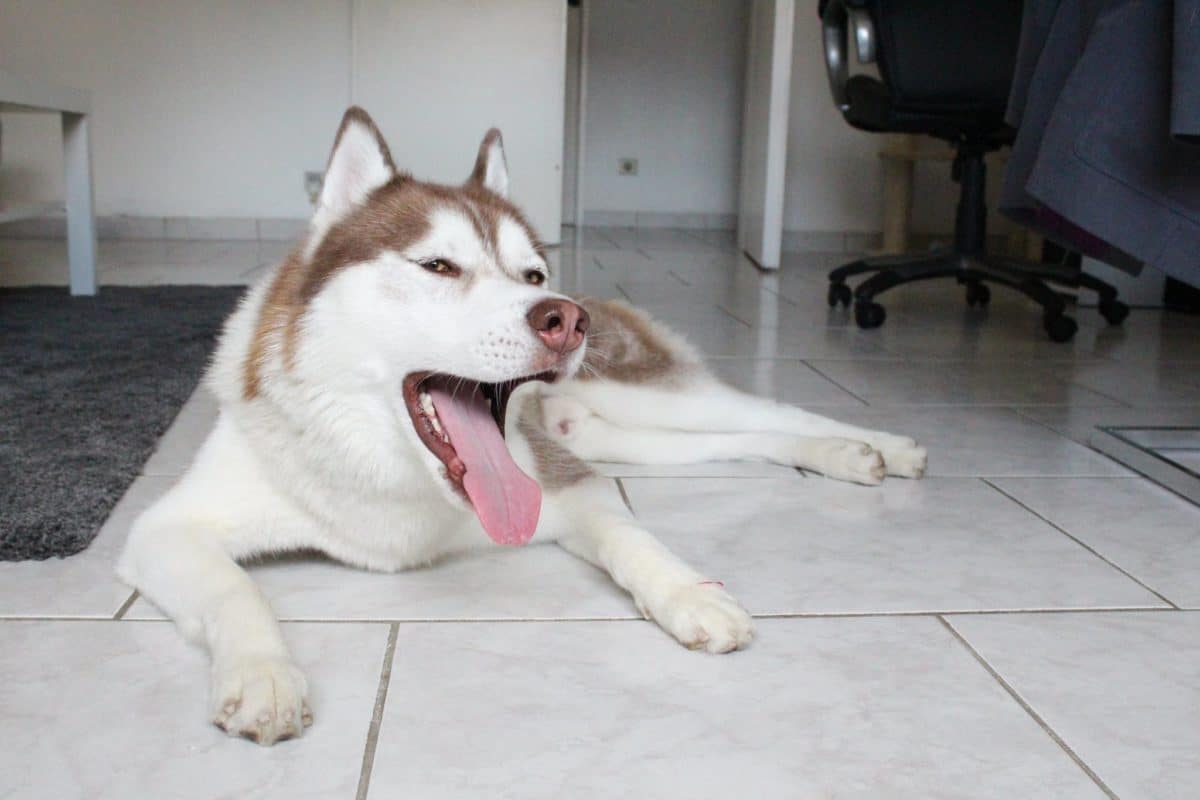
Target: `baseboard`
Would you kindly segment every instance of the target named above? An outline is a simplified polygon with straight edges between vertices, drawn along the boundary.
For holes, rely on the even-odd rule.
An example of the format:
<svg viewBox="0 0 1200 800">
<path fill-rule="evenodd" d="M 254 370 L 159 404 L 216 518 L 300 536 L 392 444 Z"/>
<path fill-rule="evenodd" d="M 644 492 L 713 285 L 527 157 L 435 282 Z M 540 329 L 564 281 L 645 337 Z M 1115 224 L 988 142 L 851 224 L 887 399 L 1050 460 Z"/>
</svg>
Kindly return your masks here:
<svg viewBox="0 0 1200 800">
<path fill-rule="evenodd" d="M 230 217 L 146 217 L 126 215 L 97 216 L 96 225 L 98 239 L 107 240 L 168 239 L 177 240 L 292 241 L 299 239 L 306 232 L 308 223 L 306 219 Z M 63 239 L 66 234 L 66 215 L 60 214 L 0 224 L 0 238 L 19 239 Z"/>
<path fill-rule="evenodd" d="M 105 240 L 145 239 L 265 241 L 297 241 L 307 230 L 308 220 L 289 218 L 212 217 L 148 217 L 125 215 L 97 216 L 97 236 Z M 585 211 L 587 226 L 602 227 L 705 230 L 736 230 L 736 214 L 686 212 Z M 862 253 L 880 249 L 883 237 L 880 232 L 787 230 L 783 235 L 782 250 L 789 253 L 826 252 Z M 64 239 L 66 234 L 65 214 L 58 214 L 0 224 L 0 238 L 19 239 Z M 910 251 L 918 251 L 951 244 L 952 234 L 914 234 L 910 238 Z M 1002 253 L 1006 247 L 1006 236 L 991 236 L 988 249 Z"/>
</svg>

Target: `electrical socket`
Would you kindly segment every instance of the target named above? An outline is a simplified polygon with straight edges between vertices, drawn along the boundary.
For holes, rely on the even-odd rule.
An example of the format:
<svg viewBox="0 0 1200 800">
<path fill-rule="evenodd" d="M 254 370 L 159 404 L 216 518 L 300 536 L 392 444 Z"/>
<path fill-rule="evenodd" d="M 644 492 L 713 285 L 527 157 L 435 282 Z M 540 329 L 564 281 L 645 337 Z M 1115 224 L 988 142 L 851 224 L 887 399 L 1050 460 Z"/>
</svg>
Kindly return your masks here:
<svg viewBox="0 0 1200 800">
<path fill-rule="evenodd" d="M 638 173 L 638 159 L 626 157 L 618 159 L 618 174 L 625 176 L 636 176 Z"/>
<path fill-rule="evenodd" d="M 323 171 L 306 171 L 304 174 L 304 189 L 308 197 L 311 204 L 316 205 L 323 185 Z"/>
</svg>

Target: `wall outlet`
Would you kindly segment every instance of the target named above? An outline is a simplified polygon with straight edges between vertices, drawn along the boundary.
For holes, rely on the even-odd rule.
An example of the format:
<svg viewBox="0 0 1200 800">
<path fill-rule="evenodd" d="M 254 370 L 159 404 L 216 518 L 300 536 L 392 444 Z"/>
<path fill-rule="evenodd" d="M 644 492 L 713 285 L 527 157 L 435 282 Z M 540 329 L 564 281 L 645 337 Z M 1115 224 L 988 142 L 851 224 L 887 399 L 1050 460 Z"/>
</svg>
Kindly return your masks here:
<svg viewBox="0 0 1200 800">
<path fill-rule="evenodd" d="M 625 176 L 636 176 L 638 173 L 638 159 L 629 157 L 618 159 L 618 174 Z"/>
<path fill-rule="evenodd" d="M 306 171 L 304 174 L 304 189 L 312 205 L 316 205 L 323 185 L 323 172 L 319 171 Z"/>
</svg>

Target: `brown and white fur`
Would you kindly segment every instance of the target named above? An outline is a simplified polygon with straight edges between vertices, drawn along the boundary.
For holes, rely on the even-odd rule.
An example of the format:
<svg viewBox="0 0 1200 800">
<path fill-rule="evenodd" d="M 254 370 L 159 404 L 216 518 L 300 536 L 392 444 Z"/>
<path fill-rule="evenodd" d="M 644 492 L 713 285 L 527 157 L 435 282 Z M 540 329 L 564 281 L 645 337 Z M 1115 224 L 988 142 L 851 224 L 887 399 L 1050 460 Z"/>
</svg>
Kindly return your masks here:
<svg viewBox="0 0 1200 800">
<path fill-rule="evenodd" d="M 221 403 L 216 426 L 177 485 L 135 521 L 117 571 L 173 618 L 186 636 L 206 646 L 212 657 L 211 716 L 224 731 L 266 744 L 299 735 L 312 720 L 305 677 L 294 664 L 269 604 L 238 562 L 257 555 L 311 549 L 367 569 L 393 571 L 429 563 L 446 554 L 494 546 L 441 462 L 417 435 L 400 387 L 408 375 L 424 369 L 491 383 L 550 371 L 558 381 L 524 383 L 512 396 L 505 426 L 507 447 L 518 464 L 542 485 L 543 500 L 534 540 L 554 543 L 607 571 L 645 615 L 686 646 L 724 654 L 751 640 L 751 617 L 719 586 L 678 559 L 638 523 L 582 458 L 665 464 L 719 458 L 763 458 L 862 483 L 878 483 L 887 474 L 920 477 L 926 454 L 911 439 L 858 429 L 732 389 L 716 381 L 686 342 L 626 304 L 584 300 L 592 321 L 584 346 L 554 351 L 526 320 L 534 305 L 560 296 L 545 289 L 546 263 L 541 245 L 517 209 L 506 200 L 507 170 L 498 131 L 485 137 L 471 178 L 462 186 L 438 186 L 397 173 L 379 131 L 363 111 L 350 109 L 339 131 L 307 240 L 247 296 L 228 321 L 206 381 Z"/>
</svg>

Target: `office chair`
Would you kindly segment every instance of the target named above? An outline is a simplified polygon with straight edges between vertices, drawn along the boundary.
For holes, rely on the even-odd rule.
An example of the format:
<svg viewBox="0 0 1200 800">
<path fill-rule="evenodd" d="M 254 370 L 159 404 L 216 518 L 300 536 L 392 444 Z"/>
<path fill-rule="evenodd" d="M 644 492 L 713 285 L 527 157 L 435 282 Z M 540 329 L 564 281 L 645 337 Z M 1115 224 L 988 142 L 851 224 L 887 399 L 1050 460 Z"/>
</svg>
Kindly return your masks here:
<svg viewBox="0 0 1200 800">
<path fill-rule="evenodd" d="M 953 0 L 821 0 L 818 8 L 822 21 L 825 56 L 833 98 L 847 123 L 864 131 L 926 134 L 952 143 L 956 148 L 951 177 L 961 185 L 952 249 L 921 254 L 865 258 L 842 266 L 829 273 L 828 305 L 854 305 L 855 321 L 861 329 L 881 326 L 887 314 L 875 297 L 901 284 L 946 277 L 965 285 L 968 306 L 986 306 L 990 299 L 989 283 L 1012 287 L 1041 305 L 1045 332 L 1057 343 L 1071 340 L 1078 325 L 1066 312 L 1065 299 L 1047 283 L 1091 289 L 1099 294 L 1099 311 L 1110 324 L 1121 324 L 1129 310 L 1112 286 L 1073 267 L 1032 263 L 986 253 L 985 154 L 1012 143 L 1015 132 L 1003 122 L 1021 27 L 1022 0 L 989 0 L 972 3 Z M 877 65 L 879 75 L 850 74 L 848 39 L 852 36 L 858 62 Z M 852 292 L 845 279 L 860 274 L 870 274 Z"/>
</svg>

